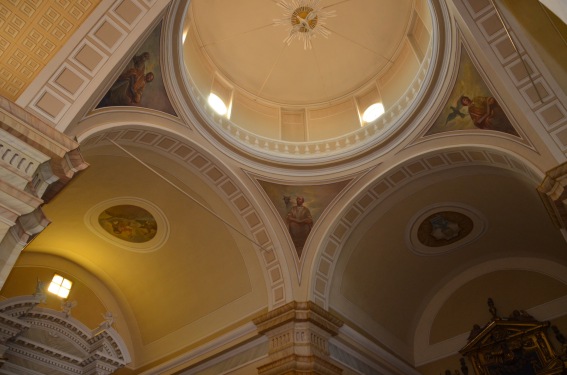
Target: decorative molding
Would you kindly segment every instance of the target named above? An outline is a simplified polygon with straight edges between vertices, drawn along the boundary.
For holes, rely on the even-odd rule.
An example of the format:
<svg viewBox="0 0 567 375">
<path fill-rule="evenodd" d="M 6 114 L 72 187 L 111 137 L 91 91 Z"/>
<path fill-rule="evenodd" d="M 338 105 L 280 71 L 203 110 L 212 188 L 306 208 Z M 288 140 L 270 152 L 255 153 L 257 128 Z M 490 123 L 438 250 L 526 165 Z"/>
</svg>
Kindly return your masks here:
<svg viewBox="0 0 567 375">
<path fill-rule="evenodd" d="M 513 20 L 508 20 L 494 5 L 493 1 L 456 0 L 455 4 L 459 9 L 464 21 L 474 34 L 476 42 L 484 44 L 489 48 L 482 48 L 492 62 L 500 62 L 493 66 L 503 73 L 500 78 L 507 81 L 509 87 L 515 88 L 518 98 L 525 102 L 524 111 L 531 111 L 534 116 L 530 118 L 536 119 L 562 152 L 567 155 L 567 105 L 565 96 L 537 54 L 531 47 L 528 40 L 509 27 Z"/>
<path fill-rule="evenodd" d="M 417 160 L 410 160 L 387 171 L 353 199 L 351 204 L 341 213 L 329 228 L 323 243 L 316 245 L 321 249 L 314 262 L 316 269 L 312 277 L 310 291 L 311 299 L 325 308 L 329 306 L 330 285 L 335 267 L 342 249 L 352 231 L 370 212 L 390 195 L 401 187 L 428 174 L 453 168 L 462 168 L 466 166 L 487 166 L 511 171 L 532 181 L 539 181 L 541 177 L 530 167 L 517 157 L 498 150 L 468 147 L 456 149 L 439 150 L 422 156 Z"/>
<path fill-rule="evenodd" d="M 460 348 L 466 343 L 467 333 L 433 344 L 429 342 L 430 329 L 438 312 L 446 301 L 455 291 L 468 282 L 488 273 L 501 270 L 521 270 L 537 272 L 555 279 L 567 285 L 567 267 L 548 260 L 535 258 L 504 258 L 485 262 L 476 265 L 466 270 L 444 284 L 430 300 L 420 316 L 415 332 L 414 341 L 414 362 L 417 367 L 457 353 Z M 531 314 L 543 320 L 553 319 L 565 315 L 567 296 L 526 310 Z"/>
<path fill-rule="evenodd" d="M 346 324 L 339 329 L 339 334 L 331 339 L 329 343 L 329 347 L 332 358 L 346 366 L 355 370 L 362 374 L 369 375 L 397 374 L 398 375 L 420 375 L 417 370 L 388 351 L 381 347 Z"/>
<path fill-rule="evenodd" d="M 565 188 L 567 185 L 567 162 L 558 166 L 547 172 L 545 177 L 537 189 L 544 205 L 556 227 L 563 229 L 567 229 L 567 207 L 566 203 L 567 199 L 567 191 Z"/>
<path fill-rule="evenodd" d="M 282 264 L 271 238 L 271 229 L 260 219 L 263 215 L 254 206 L 246 196 L 239 183 L 230 176 L 222 166 L 218 165 L 209 155 L 202 152 L 187 141 L 178 140 L 172 136 L 160 133 L 156 130 L 152 130 L 137 128 L 114 128 L 109 130 L 95 133 L 83 140 L 81 144 L 83 149 L 110 144 L 107 139 L 126 144 L 152 148 L 167 155 L 185 166 L 196 174 L 201 176 L 230 206 L 242 220 L 242 224 L 256 241 L 265 249 L 259 251 L 259 259 L 263 264 L 266 277 L 267 287 L 270 292 L 270 307 L 272 308 L 280 306 L 288 302 L 287 275 L 282 275 Z"/>
<path fill-rule="evenodd" d="M 421 256 L 432 256 L 445 254 L 471 243 L 479 238 L 486 232 L 487 226 L 486 218 L 478 211 L 472 207 L 458 202 L 445 202 L 426 207 L 414 215 L 408 224 L 405 238 L 407 247 L 415 254 Z M 418 235 L 425 220 L 429 217 L 436 214 L 443 214 L 447 215 L 451 213 L 455 213 L 464 216 L 470 220 L 472 226 L 466 234 L 458 233 L 454 233 L 455 239 L 451 238 L 437 239 L 437 242 L 444 243 L 442 246 L 429 246 L 423 243 Z M 466 230 L 461 226 L 460 231 Z M 450 240 L 448 242 L 442 240 Z"/>
<path fill-rule="evenodd" d="M 90 0 L 88 1 L 51 1 L 47 2 L 37 1 L 26 2 L 10 1 L 0 3 L 0 22 L 3 30 L 0 36 L 0 73 L 3 78 L 0 82 L 0 95 L 4 95 L 11 100 L 15 100 L 61 48 L 73 35 L 99 4 L 102 0 Z"/>
<path fill-rule="evenodd" d="M 87 227 L 98 236 L 114 245 L 130 251 L 145 253 L 156 251 L 166 242 L 169 236 L 170 227 L 166 217 L 160 208 L 148 201 L 137 197 L 119 197 L 101 202 L 90 208 L 84 216 L 84 222 Z M 102 228 L 99 222 L 99 215 L 106 209 L 121 205 L 130 205 L 140 207 L 149 212 L 155 220 L 158 229 L 154 237 L 148 241 L 137 243 L 123 240 L 112 235 Z"/>
<path fill-rule="evenodd" d="M 230 370 L 235 370 L 233 364 L 236 357 L 240 360 L 244 359 L 240 356 L 249 350 L 251 358 L 246 357 L 245 359 L 255 361 L 260 357 L 265 357 L 267 350 L 265 348 L 268 341 L 265 336 L 257 337 L 243 345 L 239 346 L 240 343 L 245 341 L 258 331 L 252 322 L 250 322 L 198 348 L 175 359 L 141 373 L 141 375 L 151 375 L 168 371 L 178 371 L 201 358 L 214 358 L 188 370 L 178 373 L 181 375 L 187 375 L 198 374 L 205 370 L 209 370 L 218 366 L 230 366 Z M 220 351 L 229 344 L 231 350 L 219 356 L 215 356 Z M 214 373 L 223 373 L 219 371 Z"/>
<path fill-rule="evenodd" d="M 40 206 L 54 197 L 77 173 L 88 166 L 78 150 L 78 143 L 59 132 L 5 98 L 0 98 L 0 225 L 9 228 L 3 231 L 4 238 L 0 240 L 0 251 L 3 255 L 0 264 L 0 286 L 3 284 L 21 251 L 33 236 L 40 232 L 49 224 L 49 220 L 43 215 Z"/>
<path fill-rule="evenodd" d="M 267 338 L 262 336 L 230 352 L 224 354 L 200 366 L 195 367 L 186 373 L 182 373 L 179 375 L 194 375 L 201 374 L 206 369 L 212 374 L 226 374 L 237 370 L 242 367 L 256 363 L 267 357 Z"/>
<path fill-rule="evenodd" d="M 71 121 L 83 108 L 86 102 L 91 99 L 92 93 L 91 87 L 98 87 L 109 75 L 116 64 L 130 49 L 144 32 L 152 28 L 155 21 L 169 4 L 170 0 L 155 1 L 151 3 L 141 0 L 131 0 L 115 1 L 103 0 L 100 8 L 93 13 L 93 17 L 83 22 L 84 27 L 75 43 L 66 45 L 57 65 L 51 64 L 42 72 L 32 91 L 31 86 L 18 99 L 18 103 L 31 112 L 37 115 L 61 131 L 65 130 Z"/>
<path fill-rule="evenodd" d="M 258 328 L 258 332 L 267 336 L 269 340 L 268 354 L 270 362 L 259 367 L 257 373 L 271 375 L 308 372 L 314 374 L 342 374 L 342 369 L 330 362 L 329 343 L 330 337 L 337 335 L 339 328 L 343 325 L 342 321 L 312 302 L 298 302 L 294 301 L 253 320 Z"/>
<path fill-rule="evenodd" d="M 65 312 L 46 309 L 37 307 L 45 298 L 42 287 L 39 283 L 36 294 L 29 296 L 14 297 L 0 302 L 0 323 L 1 343 L 6 347 L 4 357 L 12 368 L 28 373 L 28 367 L 32 370 L 49 369 L 68 374 L 91 373 L 92 369 L 96 367 L 96 373 L 108 375 L 130 362 L 130 355 L 123 341 L 116 331 L 111 327 L 112 321 L 107 320 L 103 322 L 96 329 L 91 330 Z M 42 332 L 47 332 L 50 337 L 48 341 L 42 340 Z"/>
</svg>

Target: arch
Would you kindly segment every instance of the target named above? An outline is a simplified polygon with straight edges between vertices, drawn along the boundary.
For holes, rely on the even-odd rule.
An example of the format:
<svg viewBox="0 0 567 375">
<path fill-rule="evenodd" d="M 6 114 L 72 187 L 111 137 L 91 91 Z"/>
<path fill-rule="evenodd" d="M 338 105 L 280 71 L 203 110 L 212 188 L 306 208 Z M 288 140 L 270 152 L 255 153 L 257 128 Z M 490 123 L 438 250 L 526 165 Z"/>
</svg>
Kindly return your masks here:
<svg viewBox="0 0 567 375">
<path fill-rule="evenodd" d="M 534 186 L 540 182 L 544 173 L 523 157 L 503 149 L 489 148 L 485 146 L 468 146 L 459 148 L 455 147 L 450 147 L 415 156 L 389 168 L 385 166 L 377 177 L 372 179 L 364 188 L 349 201 L 339 208 L 336 215 L 328 215 L 335 220 L 327 226 L 321 224 L 321 228 L 329 228 L 323 233 L 318 233 L 318 241 L 312 241 L 310 246 L 317 248 L 317 254 L 314 258 L 310 275 L 309 296 L 311 300 L 328 309 L 334 271 L 344 245 L 352 232 L 372 210 L 402 186 L 418 179 L 436 172 L 464 167 L 481 166 L 494 168 L 506 171 L 533 182 Z"/>
<path fill-rule="evenodd" d="M 70 310 L 57 311 L 36 306 L 45 298 L 44 289 L 39 283 L 35 295 L 12 297 L 0 303 L 0 323 L 3 331 L 8 332 L 8 339 L 2 354 L 6 360 L 3 367 L 8 371 L 18 372 L 22 371 L 54 368 L 63 373 L 72 373 L 80 369 L 84 371 L 92 367 L 95 362 L 97 368 L 102 368 L 109 374 L 131 362 L 131 358 L 127 348 L 118 332 L 112 328 L 113 320 L 112 314 L 108 314 L 103 322 L 93 330 L 89 329 L 79 321 L 70 316 Z"/>
<path fill-rule="evenodd" d="M 91 288 L 104 305 L 106 309 L 114 314 L 114 327 L 119 332 L 129 351 L 132 365 L 137 362 L 136 349 L 140 344 L 141 340 L 139 333 L 134 330 L 130 329 L 128 322 L 134 321 L 134 315 L 129 306 L 123 303 L 124 298 L 121 293 L 111 281 L 94 274 L 92 269 L 92 265 L 78 264 L 73 260 L 46 253 L 26 251 L 22 253 L 18 261 L 17 267 L 48 267 L 61 270 L 76 277 Z"/>
<path fill-rule="evenodd" d="M 261 265 L 269 297 L 268 305 L 270 309 L 280 306 L 290 301 L 291 297 L 289 275 L 285 271 L 285 258 L 272 239 L 276 238 L 270 225 L 266 225 L 267 219 L 252 196 L 244 189 L 243 185 L 227 166 L 223 165 L 217 157 L 206 151 L 194 141 L 187 138 L 187 127 L 174 118 L 154 111 L 137 108 L 136 112 L 125 110 L 118 110 L 98 112 L 86 118 L 80 126 L 84 131 L 77 136 L 82 147 L 86 148 L 110 145 L 109 139 L 125 145 L 131 145 L 152 150 L 184 166 L 200 177 L 226 204 L 233 213 L 248 237 L 261 246 L 256 254 Z M 125 114 L 124 118 L 117 116 L 120 112 Z"/>
<path fill-rule="evenodd" d="M 567 267 L 547 259 L 523 257 L 515 257 L 513 258 L 503 258 L 490 260 L 479 263 L 459 273 L 439 288 L 422 312 L 416 327 L 414 339 L 414 362 L 418 365 L 456 353 L 462 343 L 459 337 L 441 343 L 430 345 L 429 341 L 430 329 L 437 314 L 444 304 L 453 293 L 468 282 L 495 271 L 512 270 L 532 271 L 537 272 L 557 280 L 567 285 Z M 562 309 L 566 301 L 555 301 Z"/>
<path fill-rule="evenodd" d="M 228 119 L 215 113 L 206 103 L 206 98 L 198 92 L 187 72 L 183 62 L 183 53 L 179 52 L 182 41 L 182 25 L 191 0 L 183 0 L 171 7 L 165 19 L 165 55 L 174 57 L 164 61 L 165 76 L 167 87 L 174 93 L 171 97 L 175 107 L 181 108 L 179 114 L 185 121 L 194 123 L 197 131 L 212 142 L 224 147 L 236 155 L 259 160 L 269 160 L 278 164 L 307 165 L 335 164 L 340 161 L 361 159 L 368 160 L 369 152 L 384 152 L 388 150 L 387 144 L 403 142 L 409 129 L 419 125 L 429 114 L 432 103 L 439 100 L 439 91 L 445 88 L 436 77 L 449 75 L 451 67 L 448 61 L 454 57 L 448 50 L 455 48 L 456 44 L 453 35 L 453 21 L 449 14 L 449 10 L 445 2 L 434 0 L 427 0 L 427 5 L 433 21 L 432 39 L 419 70 L 402 96 L 377 120 L 346 134 L 329 139 L 298 142 L 278 140 L 258 135 L 239 126 Z"/>
</svg>

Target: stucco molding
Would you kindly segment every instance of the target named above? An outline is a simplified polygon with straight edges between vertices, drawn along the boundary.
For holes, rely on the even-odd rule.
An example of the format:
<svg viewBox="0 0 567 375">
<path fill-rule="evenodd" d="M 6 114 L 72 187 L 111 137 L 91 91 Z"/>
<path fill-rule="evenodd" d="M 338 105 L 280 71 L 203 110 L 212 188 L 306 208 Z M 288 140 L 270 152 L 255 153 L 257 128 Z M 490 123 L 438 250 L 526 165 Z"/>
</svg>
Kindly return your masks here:
<svg viewBox="0 0 567 375">
<path fill-rule="evenodd" d="M 110 145 L 109 139 L 122 145 L 132 145 L 152 149 L 171 158 L 185 166 L 208 183 L 235 213 L 248 236 L 261 246 L 258 250 L 257 255 L 263 270 L 269 297 L 269 308 L 275 308 L 289 302 L 290 294 L 290 284 L 289 275 L 282 271 L 287 268 L 281 251 L 273 241 L 273 229 L 265 223 L 264 215 L 257 207 L 236 177 L 212 155 L 206 152 L 196 144 L 185 138 L 145 124 L 135 125 L 133 121 L 127 125 L 108 128 L 102 122 L 100 130 L 92 129 L 88 132 L 88 137 L 80 136 L 81 145 L 85 149 L 101 146 Z"/>
<path fill-rule="evenodd" d="M 410 159 L 383 172 L 355 196 L 350 201 L 341 212 L 337 214 L 332 224 L 328 226 L 328 230 L 322 237 L 322 242 L 309 244 L 318 248 L 318 253 L 315 257 L 313 264 L 315 268 L 311 275 L 310 288 L 310 299 L 325 308 L 329 308 L 329 300 L 334 271 L 342 250 L 350 235 L 360 222 L 377 206 L 398 189 L 426 175 L 450 169 L 461 169 L 465 167 L 486 166 L 509 171 L 536 184 L 540 181 L 540 174 L 532 165 L 518 156 L 504 150 L 488 149 L 484 147 L 475 147 L 469 146 L 434 151 L 420 156 L 419 159 Z"/>
<path fill-rule="evenodd" d="M 431 327 L 437 314 L 443 305 L 452 294 L 466 283 L 479 277 L 495 271 L 510 270 L 520 270 L 537 272 L 550 277 L 562 283 L 567 285 L 567 267 L 547 259 L 515 257 L 517 258 L 504 258 L 487 261 L 468 268 L 450 280 L 441 287 L 430 300 L 420 316 L 415 332 L 414 341 L 414 363 L 419 366 L 455 354 L 465 344 L 468 332 L 436 344 L 430 344 L 429 340 Z M 555 318 L 564 314 L 567 296 L 551 302 L 542 307 L 536 306 L 527 311 L 533 313 L 541 320 Z"/>
</svg>

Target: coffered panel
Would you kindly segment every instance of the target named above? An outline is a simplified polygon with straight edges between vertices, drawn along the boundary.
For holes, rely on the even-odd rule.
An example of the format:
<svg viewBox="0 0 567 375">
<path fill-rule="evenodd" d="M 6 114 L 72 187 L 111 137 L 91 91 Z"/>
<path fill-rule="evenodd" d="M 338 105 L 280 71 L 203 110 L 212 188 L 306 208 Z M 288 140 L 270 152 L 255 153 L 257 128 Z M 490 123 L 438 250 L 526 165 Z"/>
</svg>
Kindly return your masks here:
<svg viewBox="0 0 567 375">
<path fill-rule="evenodd" d="M 102 0 L 60 0 L 48 1 L 26 0 L 9 0 L 0 2 L 0 94 L 14 101 L 32 81 L 42 69 Z"/>
</svg>

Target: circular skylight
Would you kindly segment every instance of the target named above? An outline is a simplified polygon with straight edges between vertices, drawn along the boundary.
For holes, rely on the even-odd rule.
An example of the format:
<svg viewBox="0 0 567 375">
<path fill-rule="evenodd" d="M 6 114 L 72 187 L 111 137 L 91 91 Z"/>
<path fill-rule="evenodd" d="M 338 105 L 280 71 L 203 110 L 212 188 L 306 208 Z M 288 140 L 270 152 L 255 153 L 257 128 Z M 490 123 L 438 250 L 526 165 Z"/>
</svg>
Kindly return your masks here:
<svg viewBox="0 0 567 375">
<path fill-rule="evenodd" d="M 202 108 L 210 130 L 254 153 L 269 154 L 285 154 L 285 158 L 327 157 L 341 150 L 385 139 L 390 133 L 389 129 L 403 123 L 404 112 L 415 109 L 414 103 L 422 98 L 431 66 L 436 29 L 428 6 L 416 6 L 414 0 L 386 0 L 377 4 L 375 0 L 357 0 L 356 8 L 344 2 L 302 0 L 290 1 L 241 0 L 237 7 L 218 7 L 209 0 L 191 0 L 188 11 L 179 28 L 186 79 L 193 102 Z"/>
</svg>

